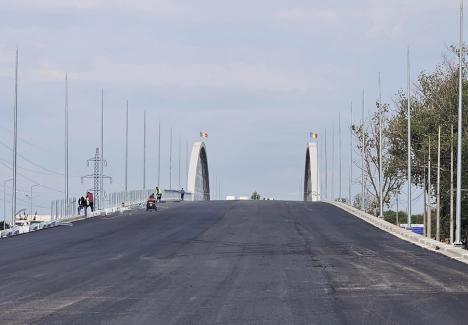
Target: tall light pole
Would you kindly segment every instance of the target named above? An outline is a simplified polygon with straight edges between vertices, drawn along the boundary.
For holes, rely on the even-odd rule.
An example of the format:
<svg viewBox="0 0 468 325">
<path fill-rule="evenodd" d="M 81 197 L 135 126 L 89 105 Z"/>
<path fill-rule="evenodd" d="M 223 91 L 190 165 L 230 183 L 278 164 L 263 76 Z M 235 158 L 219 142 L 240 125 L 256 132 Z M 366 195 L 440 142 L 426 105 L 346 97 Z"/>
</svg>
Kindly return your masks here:
<svg viewBox="0 0 468 325">
<path fill-rule="evenodd" d="M 30 187 L 30 214 L 32 217 L 33 213 L 33 188 L 36 187 L 40 186 L 40 184 L 35 184 Z M 68 205 L 69 204 L 65 205 L 68 206 Z M 66 202 L 68 202 L 67 200 Z M 68 212 L 67 210 L 66 212 Z"/>
<path fill-rule="evenodd" d="M 427 219 L 428 217 L 427 226 L 427 236 L 432 239 L 432 210 L 431 189 L 431 139 L 429 136 L 428 155 L 428 206 Z"/>
<path fill-rule="evenodd" d="M 65 216 L 69 216 L 69 178 L 69 123 L 68 112 L 69 114 L 68 99 L 68 75 L 66 72 L 65 79 Z M 31 188 L 31 216 L 32 214 L 32 186 Z"/>
<path fill-rule="evenodd" d="M 143 135 L 143 190 L 146 190 L 146 109 L 144 112 Z"/>
<path fill-rule="evenodd" d="M 3 182 L 3 201 L 4 205 L 3 218 L 3 230 L 7 229 L 6 228 L 6 187 L 7 183 L 13 180 L 12 178 L 8 179 Z"/>
<path fill-rule="evenodd" d="M 459 52 L 459 83 L 458 106 L 458 125 L 457 136 L 458 140 L 457 147 L 457 179 L 456 184 L 457 188 L 456 195 L 456 229 L 455 242 L 454 244 L 458 246 L 462 244 L 461 239 L 461 203 L 462 163 L 462 98 L 463 84 L 462 86 L 463 78 L 463 56 L 464 52 L 463 47 L 463 0 L 460 0 L 460 29 Z"/>
<path fill-rule="evenodd" d="M 436 219 L 436 240 L 440 242 L 440 161 L 441 141 L 441 128 L 439 124 L 438 133 L 438 145 L 437 166 L 437 175 L 436 196 L 437 194 L 436 200 L 437 204 Z"/>
<path fill-rule="evenodd" d="M 353 108 L 353 104 L 351 101 L 350 108 L 350 126 L 349 131 L 350 131 L 349 135 L 350 139 L 350 158 L 349 177 L 349 204 L 352 205 L 352 180 L 353 174 L 352 176 L 353 166 L 353 149 L 352 130 L 352 126 Z"/>
<path fill-rule="evenodd" d="M 424 169 L 423 176 L 424 180 L 423 185 L 424 192 L 423 197 L 423 204 L 424 208 L 423 210 L 423 214 L 424 236 L 428 237 L 427 236 L 427 189 L 427 178 L 426 173 L 427 175 L 426 168 L 426 155 L 424 152 L 423 159 L 424 162 L 423 167 L 423 171 Z"/>
<path fill-rule="evenodd" d="M 188 166 L 189 162 L 188 153 L 188 143 L 186 140 L 186 144 L 185 161 L 186 159 L 185 164 L 185 184 L 187 190 L 188 174 Z"/>
<path fill-rule="evenodd" d="M 382 149 L 382 143 L 383 145 L 382 136 L 382 126 L 383 118 L 382 120 L 383 109 L 382 104 L 381 81 L 381 73 L 379 73 L 379 78 L 378 82 L 379 86 L 379 206 L 380 204 L 379 211 L 379 217 L 383 219 L 383 170 Z"/>
<path fill-rule="evenodd" d="M 454 165 L 453 134 L 453 125 L 451 125 L 451 138 L 450 143 L 451 147 L 450 162 L 450 228 L 449 226 L 450 232 L 450 243 L 453 244 L 454 240 L 454 222 L 453 218 L 454 206 L 453 202 L 454 190 L 454 181 L 453 177 L 454 171 Z"/>
<path fill-rule="evenodd" d="M 13 183 L 12 194 L 12 225 L 16 224 L 15 223 L 16 213 L 16 207 L 17 185 L 17 139 L 18 105 L 18 49 L 16 49 L 16 53 L 15 76 L 15 91 L 14 114 L 14 125 L 13 148 L 13 175 L 12 179 Z"/>
<path fill-rule="evenodd" d="M 328 200 L 328 165 L 327 148 L 327 130 L 325 127 L 325 134 L 324 138 L 325 146 L 324 150 L 325 152 L 325 189 L 326 197 Z"/>
<path fill-rule="evenodd" d="M 126 124 L 125 143 L 125 192 L 129 191 L 128 190 L 128 137 L 129 133 L 128 118 L 128 99 L 126 102 Z"/>
<path fill-rule="evenodd" d="M 104 194 L 104 161 L 105 163 L 104 154 L 104 102 L 104 93 L 102 88 L 101 90 L 101 154 L 100 175 L 100 190 L 101 192 L 99 196 L 98 209 L 99 209 L 103 208 Z"/>
<path fill-rule="evenodd" d="M 410 70 L 410 51 L 407 47 L 407 168 L 408 180 L 407 178 L 408 186 L 407 213 L 408 217 L 407 218 L 407 228 L 411 230 L 412 207 L 411 209 L 412 201 L 412 188 L 411 184 L 412 180 L 411 171 L 411 84 L 410 77 L 411 79 Z"/>
<path fill-rule="evenodd" d="M 181 138 L 179 135 L 178 152 L 178 188 L 180 191 L 181 185 Z"/>
<path fill-rule="evenodd" d="M 362 132 L 361 136 L 362 140 L 361 147 L 361 183 L 362 187 L 361 200 L 361 208 L 364 212 L 365 210 L 365 92 L 363 89 L 362 94 L 362 117 L 361 122 Z"/>
<path fill-rule="evenodd" d="M 171 126 L 170 133 L 170 149 L 169 166 L 169 189 L 172 189 L 172 148 L 173 130 Z"/>
<path fill-rule="evenodd" d="M 331 165 L 332 169 L 331 180 L 331 198 L 333 202 L 335 199 L 334 187 L 335 173 L 335 149 L 335 135 L 334 130 L 335 132 L 334 123 L 332 123 L 332 154 Z"/>
<path fill-rule="evenodd" d="M 318 158 L 319 153 L 318 149 L 321 148 L 321 143 L 319 146 L 319 142 L 317 139 L 316 144 L 317 144 L 316 153 L 316 195 L 317 201 L 320 201 L 321 199 L 321 193 L 318 192 L 320 191 L 319 186 L 320 182 L 319 177 L 319 156 Z"/>
<path fill-rule="evenodd" d="M 339 111 L 339 122 L 338 120 L 339 125 L 338 138 L 339 136 L 338 142 L 339 140 L 339 198 L 341 201 L 342 195 L 342 151 L 341 132 L 341 114 Z"/>
<path fill-rule="evenodd" d="M 161 122 L 159 119 L 158 128 L 158 165 L 157 169 L 158 177 L 157 182 L 159 188 L 161 185 L 160 179 L 161 161 Z"/>
<path fill-rule="evenodd" d="M 399 194 L 397 191 L 396 198 L 396 224 L 399 228 Z"/>
</svg>

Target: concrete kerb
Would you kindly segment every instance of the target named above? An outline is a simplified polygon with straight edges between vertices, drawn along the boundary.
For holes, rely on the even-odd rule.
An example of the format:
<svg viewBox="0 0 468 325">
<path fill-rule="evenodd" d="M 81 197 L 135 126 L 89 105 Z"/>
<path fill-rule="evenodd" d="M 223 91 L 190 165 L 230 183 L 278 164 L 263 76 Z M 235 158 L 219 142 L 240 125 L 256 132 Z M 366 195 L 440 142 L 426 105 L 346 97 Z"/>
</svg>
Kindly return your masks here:
<svg viewBox="0 0 468 325">
<path fill-rule="evenodd" d="M 367 222 L 372 225 L 397 237 L 431 251 L 439 253 L 462 262 L 468 265 L 468 251 L 464 250 L 464 249 L 440 242 L 414 233 L 410 230 L 404 229 L 393 224 L 357 209 L 344 203 L 333 201 L 323 201 L 333 205 Z"/>
<path fill-rule="evenodd" d="M 109 208 L 92 212 L 85 216 L 84 215 L 72 216 L 68 218 L 63 218 L 59 220 L 55 220 L 41 223 L 39 226 L 39 223 L 36 229 L 32 229 L 26 232 L 21 232 L 19 228 L 15 227 L 10 229 L 0 231 L 0 239 L 23 234 L 23 233 L 27 233 L 41 230 L 58 226 L 72 226 L 74 221 L 75 222 L 99 216 L 105 216 L 114 214 L 118 213 L 123 214 L 124 212 L 143 207 L 145 204 L 144 202 L 131 205 Z M 162 203 L 169 203 L 180 202 L 180 200 L 169 200 L 165 201 L 160 202 Z"/>
<path fill-rule="evenodd" d="M 98 210 L 90 213 L 86 216 L 82 215 L 78 216 L 73 216 L 65 219 L 61 219 L 61 221 L 72 223 L 78 221 L 87 219 L 99 216 L 106 216 L 118 213 L 122 214 L 127 211 L 145 207 L 146 202 L 140 202 L 142 203 L 137 203 L 130 205 L 108 208 L 102 210 Z M 158 204 L 164 203 L 162 204 L 169 203 L 173 203 L 182 202 L 179 200 L 165 200 Z"/>
</svg>

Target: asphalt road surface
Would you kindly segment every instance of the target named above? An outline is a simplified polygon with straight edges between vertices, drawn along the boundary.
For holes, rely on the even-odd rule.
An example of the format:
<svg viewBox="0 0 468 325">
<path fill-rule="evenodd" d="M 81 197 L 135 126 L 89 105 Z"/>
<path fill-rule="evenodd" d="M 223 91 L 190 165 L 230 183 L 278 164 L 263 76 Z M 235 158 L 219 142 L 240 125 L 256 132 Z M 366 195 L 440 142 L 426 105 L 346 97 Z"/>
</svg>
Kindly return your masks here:
<svg viewBox="0 0 468 325">
<path fill-rule="evenodd" d="M 0 241 L 0 324 L 272 324 L 468 324 L 468 265 L 428 251 L 396 238 L 330 205 L 323 203 L 265 201 L 215 202 L 183 203 L 157 213 L 140 211 L 131 215 L 102 217 L 75 223 L 73 227 L 59 227 Z"/>
</svg>

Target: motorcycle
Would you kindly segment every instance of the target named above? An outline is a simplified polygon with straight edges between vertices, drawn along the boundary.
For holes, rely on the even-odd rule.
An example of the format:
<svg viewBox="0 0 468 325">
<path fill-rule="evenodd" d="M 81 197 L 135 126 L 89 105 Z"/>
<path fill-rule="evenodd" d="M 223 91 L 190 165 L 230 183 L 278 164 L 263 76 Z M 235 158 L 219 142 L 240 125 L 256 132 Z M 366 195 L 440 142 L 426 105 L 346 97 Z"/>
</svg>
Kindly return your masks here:
<svg viewBox="0 0 468 325">
<path fill-rule="evenodd" d="M 153 210 L 157 211 L 156 200 L 152 199 L 148 199 L 147 202 L 146 207 L 146 211 Z"/>
</svg>

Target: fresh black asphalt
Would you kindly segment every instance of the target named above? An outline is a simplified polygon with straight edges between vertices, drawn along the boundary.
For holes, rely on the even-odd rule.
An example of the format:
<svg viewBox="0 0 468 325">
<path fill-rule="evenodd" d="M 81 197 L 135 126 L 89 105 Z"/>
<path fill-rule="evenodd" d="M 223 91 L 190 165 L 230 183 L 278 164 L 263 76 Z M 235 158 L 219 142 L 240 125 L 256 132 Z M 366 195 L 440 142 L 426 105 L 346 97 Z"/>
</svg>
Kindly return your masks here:
<svg viewBox="0 0 468 325">
<path fill-rule="evenodd" d="M 468 266 L 398 239 L 326 203 L 313 203 L 270 201 L 213 201 L 180 204 L 156 213 L 140 211 L 132 214 L 102 217 L 76 222 L 73 227 L 60 227 L 0 240 L 0 324 L 468 324 Z"/>
</svg>

